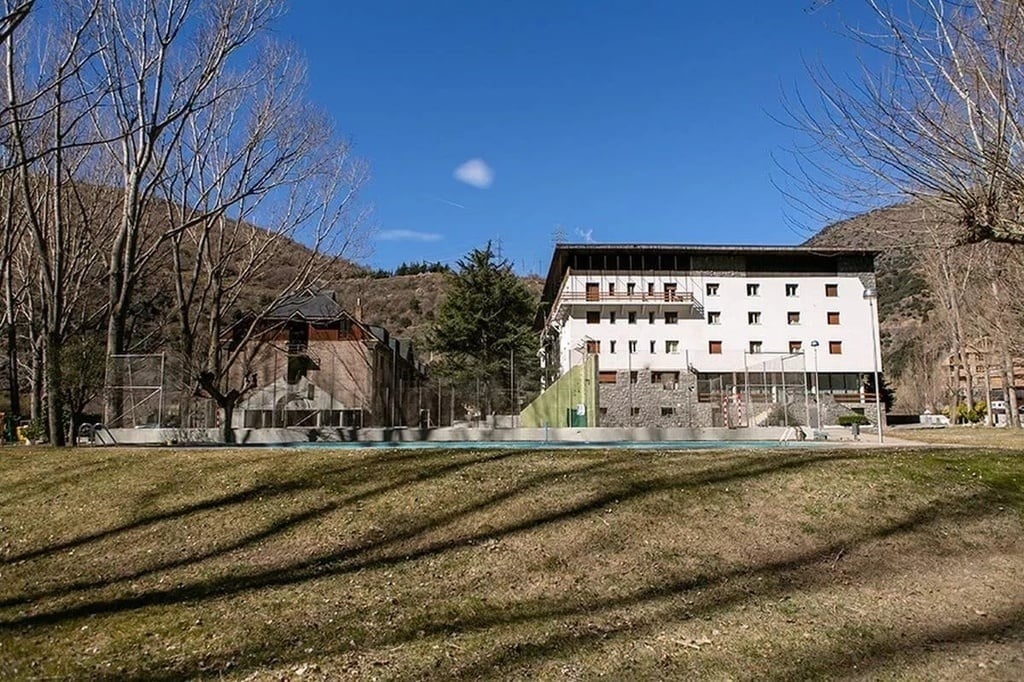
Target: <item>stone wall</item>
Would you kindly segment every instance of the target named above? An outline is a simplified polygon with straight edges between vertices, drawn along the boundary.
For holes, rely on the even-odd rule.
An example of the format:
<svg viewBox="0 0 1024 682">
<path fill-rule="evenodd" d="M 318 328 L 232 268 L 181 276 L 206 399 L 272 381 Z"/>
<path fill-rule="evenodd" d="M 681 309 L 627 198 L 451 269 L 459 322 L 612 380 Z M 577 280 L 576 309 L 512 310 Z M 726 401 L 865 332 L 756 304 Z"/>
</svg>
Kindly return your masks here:
<svg viewBox="0 0 1024 682">
<path fill-rule="evenodd" d="M 680 371 L 679 382 L 671 387 L 659 382 L 652 382 L 650 369 L 634 370 L 637 379 L 635 384 L 630 385 L 630 372 L 625 370 L 616 371 L 616 383 L 601 383 L 600 388 L 601 425 L 612 427 L 688 427 L 705 428 L 721 424 L 720 406 L 699 402 L 696 387 L 696 377 L 691 373 Z M 719 415 L 716 421 L 713 412 L 717 406 Z"/>
</svg>

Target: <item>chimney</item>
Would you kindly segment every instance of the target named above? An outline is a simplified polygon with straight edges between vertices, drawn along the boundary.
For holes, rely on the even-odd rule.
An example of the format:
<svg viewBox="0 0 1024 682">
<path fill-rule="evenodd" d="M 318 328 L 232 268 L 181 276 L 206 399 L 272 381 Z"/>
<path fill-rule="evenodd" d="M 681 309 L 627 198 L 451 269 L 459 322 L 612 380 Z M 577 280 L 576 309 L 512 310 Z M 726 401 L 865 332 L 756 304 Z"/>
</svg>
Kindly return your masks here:
<svg viewBox="0 0 1024 682">
<path fill-rule="evenodd" d="M 363 311 L 361 303 L 361 298 L 357 298 L 357 299 L 353 315 L 357 322 L 362 323 L 363 321 Z"/>
</svg>

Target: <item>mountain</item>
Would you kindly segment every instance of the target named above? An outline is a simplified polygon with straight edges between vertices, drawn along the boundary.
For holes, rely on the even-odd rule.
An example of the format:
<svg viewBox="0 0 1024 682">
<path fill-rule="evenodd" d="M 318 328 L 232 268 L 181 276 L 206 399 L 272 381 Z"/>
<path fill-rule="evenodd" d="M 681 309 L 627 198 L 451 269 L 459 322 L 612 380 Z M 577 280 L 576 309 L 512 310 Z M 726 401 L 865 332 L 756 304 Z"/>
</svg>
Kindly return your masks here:
<svg viewBox="0 0 1024 682">
<path fill-rule="evenodd" d="M 361 308 L 363 320 L 369 323 L 384 326 L 392 335 L 412 340 L 421 351 L 424 347 L 438 307 L 442 304 L 447 293 L 450 275 L 436 272 L 384 277 L 371 277 L 368 271 L 359 276 L 340 279 L 333 283 L 339 303 L 350 312 Z M 543 281 L 537 276 L 522 277 L 523 282 L 539 303 Z"/>
</svg>

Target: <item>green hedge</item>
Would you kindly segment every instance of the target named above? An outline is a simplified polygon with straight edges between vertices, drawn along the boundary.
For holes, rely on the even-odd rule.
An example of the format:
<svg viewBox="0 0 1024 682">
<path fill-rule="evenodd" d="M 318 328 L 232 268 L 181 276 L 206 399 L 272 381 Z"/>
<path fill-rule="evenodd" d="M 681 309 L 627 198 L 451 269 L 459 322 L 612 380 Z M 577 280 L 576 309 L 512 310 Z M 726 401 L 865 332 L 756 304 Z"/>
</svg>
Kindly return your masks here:
<svg viewBox="0 0 1024 682">
<path fill-rule="evenodd" d="M 862 425 L 866 425 L 870 423 L 869 419 L 863 415 L 859 414 L 853 414 L 851 415 L 843 415 L 838 417 L 838 424 L 841 426 L 850 426 L 854 424 Z"/>
</svg>

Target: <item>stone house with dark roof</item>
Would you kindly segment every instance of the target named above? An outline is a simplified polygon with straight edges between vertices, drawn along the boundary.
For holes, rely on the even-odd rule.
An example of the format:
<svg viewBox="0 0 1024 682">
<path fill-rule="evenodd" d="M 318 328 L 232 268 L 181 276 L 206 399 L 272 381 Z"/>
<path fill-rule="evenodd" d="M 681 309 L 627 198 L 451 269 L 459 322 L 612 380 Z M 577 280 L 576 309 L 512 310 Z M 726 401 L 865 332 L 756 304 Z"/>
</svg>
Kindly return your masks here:
<svg viewBox="0 0 1024 682">
<path fill-rule="evenodd" d="M 233 418 L 235 428 L 272 428 L 279 427 L 315 429 L 329 435 L 332 430 L 365 427 L 416 426 L 420 420 L 419 390 L 426 380 L 425 368 L 417 361 L 410 343 L 394 338 L 384 328 L 363 323 L 358 310 L 352 315 L 338 304 L 333 293 L 307 291 L 289 298 L 262 319 L 252 339 L 260 345 L 246 371 L 255 375 L 256 386 L 236 407 Z"/>
</svg>

